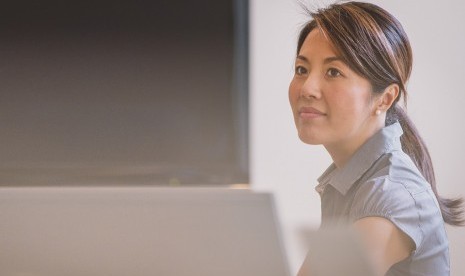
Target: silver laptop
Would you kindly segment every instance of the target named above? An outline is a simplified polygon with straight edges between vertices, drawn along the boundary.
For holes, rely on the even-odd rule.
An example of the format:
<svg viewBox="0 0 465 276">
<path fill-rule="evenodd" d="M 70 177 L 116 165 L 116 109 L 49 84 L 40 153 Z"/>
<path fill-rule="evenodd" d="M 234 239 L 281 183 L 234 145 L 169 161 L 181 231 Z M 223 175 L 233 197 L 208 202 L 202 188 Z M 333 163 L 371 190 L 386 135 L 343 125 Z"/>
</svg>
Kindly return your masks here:
<svg viewBox="0 0 465 276">
<path fill-rule="evenodd" d="M 271 195 L 240 190 L 198 188 L 194 189 L 137 187 L 133 188 L 60 187 L 20 188 L 2 187 L 0 191 L 0 275 L 20 276 L 101 276 L 156 275 L 165 276 L 255 275 L 278 276 L 289 275 L 289 270 Z"/>
</svg>

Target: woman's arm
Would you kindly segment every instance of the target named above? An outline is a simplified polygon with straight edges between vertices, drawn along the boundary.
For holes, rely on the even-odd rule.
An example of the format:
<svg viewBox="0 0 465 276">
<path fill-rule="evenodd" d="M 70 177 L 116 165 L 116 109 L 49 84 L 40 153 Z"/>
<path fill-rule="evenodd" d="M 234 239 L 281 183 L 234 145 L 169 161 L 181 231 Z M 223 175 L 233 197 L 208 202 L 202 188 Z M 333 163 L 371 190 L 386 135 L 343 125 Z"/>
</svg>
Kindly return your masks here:
<svg viewBox="0 0 465 276">
<path fill-rule="evenodd" d="M 391 266 L 409 257 L 415 247 L 413 240 L 387 219 L 380 217 L 366 217 L 356 221 L 353 226 L 361 241 L 367 256 L 368 257 L 376 276 L 385 275 Z M 309 259 L 310 255 L 307 255 L 297 275 L 300 276 L 312 276 L 309 270 L 310 261 Z"/>
<path fill-rule="evenodd" d="M 387 219 L 380 217 L 365 217 L 355 222 L 354 225 L 355 229 L 360 233 L 361 239 L 373 264 L 376 271 L 376 275 L 385 275 L 391 266 L 409 257 L 415 247 L 413 240 Z"/>
</svg>

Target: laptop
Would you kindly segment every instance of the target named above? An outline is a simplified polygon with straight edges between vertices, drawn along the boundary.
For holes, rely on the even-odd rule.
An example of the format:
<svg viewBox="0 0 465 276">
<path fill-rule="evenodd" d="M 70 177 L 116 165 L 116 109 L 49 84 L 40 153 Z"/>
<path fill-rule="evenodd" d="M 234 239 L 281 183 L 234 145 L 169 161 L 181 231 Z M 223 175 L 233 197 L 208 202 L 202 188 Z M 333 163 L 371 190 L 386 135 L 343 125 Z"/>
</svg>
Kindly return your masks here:
<svg viewBox="0 0 465 276">
<path fill-rule="evenodd" d="M 257 193 L 249 191 L 213 188 L 99 187 L 0 187 L 0 275 L 27 276 L 111 276 L 154 276 L 202 276 L 255 275 L 278 276 L 289 275 L 289 268 L 284 249 L 272 195 L 268 193 Z"/>
</svg>

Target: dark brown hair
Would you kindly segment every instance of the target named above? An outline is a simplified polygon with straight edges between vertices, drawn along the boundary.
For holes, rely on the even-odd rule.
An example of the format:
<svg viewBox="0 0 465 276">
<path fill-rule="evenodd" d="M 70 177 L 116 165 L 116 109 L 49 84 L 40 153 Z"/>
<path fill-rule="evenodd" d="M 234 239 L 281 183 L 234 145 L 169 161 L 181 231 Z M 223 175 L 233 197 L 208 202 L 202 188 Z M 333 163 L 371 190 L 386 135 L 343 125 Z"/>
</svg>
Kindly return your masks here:
<svg viewBox="0 0 465 276">
<path fill-rule="evenodd" d="M 413 60 L 411 47 L 407 36 L 398 20 L 385 10 L 373 4 L 358 2 L 345 2 L 312 12 L 307 10 L 312 18 L 302 29 L 298 38 L 297 55 L 309 33 L 316 28 L 322 31 L 331 42 L 351 69 L 371 82 L 374 93 L 382 93 L 386 87 L 392 84 L 399 85 L 400 94 L 389 109 L 386 116 L 386 126 L 399 121 L 404 131 L 401 138 L 402 148 L 411 158 L 424 177 L 430 184 L 439 203 L 443 218 L 446 223 L 453 225 L 464 225 L 465 221 L 463 217 L 463 198 L 449 199 L 443 198 L 438 195 L 432 161 L 426 145 L 414 125 L 398 102 L 401 96 L 404 100 L 404 105 L 406 106 L 407 93 L 406 84 L 410 76 Z"/>
</svg>

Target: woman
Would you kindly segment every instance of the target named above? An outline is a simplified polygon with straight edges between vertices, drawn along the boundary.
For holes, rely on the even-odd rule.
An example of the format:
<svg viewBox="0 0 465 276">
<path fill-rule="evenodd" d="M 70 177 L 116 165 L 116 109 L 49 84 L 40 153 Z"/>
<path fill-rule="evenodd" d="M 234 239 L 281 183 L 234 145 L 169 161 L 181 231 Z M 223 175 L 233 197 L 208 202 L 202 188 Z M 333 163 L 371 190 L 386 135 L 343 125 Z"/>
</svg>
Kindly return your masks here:
<svg viewBox="0 0 465 276">
<path fill-rule="evenodd" d="M 305 144 L 323 144 L 334 162 L 319 179 L 317 190 L 321 194 L 322 214 L 322 229 L 330 225 L 351 225 L 360 232 L 378 275 L 449 275 L 448 242 L 443 222 L 453 225 L 464 225 L 462 199 L 446 199 L 438 196 L 432 164 L 428 151 L 414 126 L 398 103 L 400 98 L 406 99 L 406 86 L 412 67 L 412 52 L 407 36 L 399 22 L 390 14 L 376 5 L 357 2 L 338 3 L 310 15 L 314 18 L 303 27 L 298 40 L 295 74 L 289 86 L 289 97 L 299 137 Z M 307 275 L 303 268 L 298 274 Z"/>
</svg>

